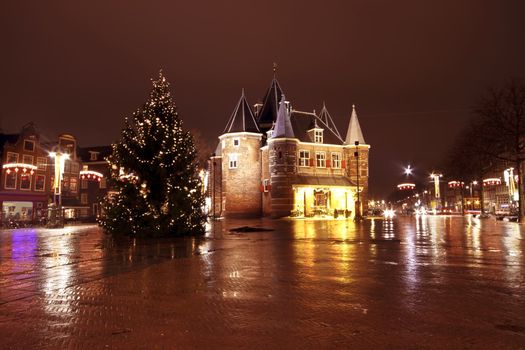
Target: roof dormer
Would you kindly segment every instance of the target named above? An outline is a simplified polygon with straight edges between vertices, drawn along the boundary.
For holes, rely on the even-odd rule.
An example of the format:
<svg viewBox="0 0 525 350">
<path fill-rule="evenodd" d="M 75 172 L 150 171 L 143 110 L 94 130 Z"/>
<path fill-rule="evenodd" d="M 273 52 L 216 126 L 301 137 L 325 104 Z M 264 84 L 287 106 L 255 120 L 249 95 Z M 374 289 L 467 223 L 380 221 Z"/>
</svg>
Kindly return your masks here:
<svg viewBox="0 0 525 350">
<path fill-rule="evenodd" d="M 317 122 L 317 117 L 314 117 L 311 124 L 309 129 L 307 131 L 309 137 L 311 141 L 311 142 L 318 143 L 324 143 L 324 129 L 320 127 L 319 126 Z"/>
</svg>

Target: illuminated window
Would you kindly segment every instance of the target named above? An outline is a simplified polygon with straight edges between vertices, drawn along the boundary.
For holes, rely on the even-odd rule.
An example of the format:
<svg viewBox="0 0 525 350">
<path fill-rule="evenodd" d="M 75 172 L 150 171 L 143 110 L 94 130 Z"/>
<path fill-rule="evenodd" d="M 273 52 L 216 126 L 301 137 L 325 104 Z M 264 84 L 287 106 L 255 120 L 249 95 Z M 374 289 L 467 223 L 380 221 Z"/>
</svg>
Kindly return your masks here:
<svg viewBox="0 0 525 350">
<path fill-rule="evenodd" d="M 314 133 L 314 142 L 317 143 L 323 143 L 323 130 L 315 130 Z"/>
<path fill-rule="evenodd" d="M 240 144 L 240 139 L 238 138 L 234 138 L 233 141 L 233 146 L 238 147 Z"/>
<path fill-rule="evenodd" d="M 20 177 L 20 189 L 23 190 L 31 190 L 31 182 L 32 176 L 28 173 L 22 173 Z"/>
<path fill-rule="evenodd" d="M 9 175 L 6 171 L 5 175 L 5 179 L 4 188 L 7 189 L 16 189 L 17 181 L 17 173 L 15 172 L 10 172 Z"/>
<path fill-rule="evenodd" d="M 70 178 L 69 187 L 72 192 L 76 192 L 78 188 L 78 179 L 74 177 L 72 177 Z"/>
<path fill-rule="evenodd" d="M 238 159 L 238 155 L 236 154 L 231 154 L 229 157 L 229 167 L 230 169 L 234 169 L 237 168 Z"/>
<path fill-rule="evenodd" d="M 18 163 L 18 159 L 19 155 L 18 153 L 11 152 L 7 152 L 7 156 L 6 163 Z"/>
<path fill-rule="evenodd" d="M 264 179 L 263 182 L 263 191 L 265 192 L 269 192 L 270 188 L 271 188 L 270 183 L 270 179 Z"/>
<path fill-rule="evenodd" d="M 99 158 L 98 157 L 99 152 L 89 151 L 90 155 L 90 159 L 91 161 L 95 161 Z"/>
<path fill-rule="evenodd" d="M 332 153 L 331 156 L 331 164 L 332 168 L 340 169 L 341 167 L 341 154 L 339 153 Z"/>
<path fill-rule="evenodd" d="M 82 193 L 80 198 L 81 204 L 86 205 L 84 204 L 88 204 L 88 197 L 87 193 Z"/>
<path fill-rule="evenodd" d="M 100 183 L 100 187 L 101 189 L 105 189 L 107 186 L 106 178 L 101 178 Z"/>
<path fill-rule="evenodd" d="M 81 189 L 87 189 L 88 187 L 88 180 L 84 179 L 82 179 L 81 182 Z"/>
<path fill-rule="evenodd" d="M 25 151 L 28 151 L 33 152 L 35 148 L 35 142 L 30 140 L 24 140 L 24 145 L 23 147 Z"/>
<path fill-rule="evenodd" d="M 326 156 L 325 152 L 316 152 L 316 167 L 321 168 L 325 168 L 326 166 Z"/>
<path fill-rule="evenodd" d="M 33 162 L 33 158 L 34 160 L 33 156 L 29 155 L 23 155 L 22 160 L 23 163 L 26 164 L 31 164 L 32 166 Z"/>
<path fill-rule="evenodd" d="M 37 169 L 40 170 L 45 171 L 46 169 L 47 163 L 47 159 L 44 157 L 37 157 Z"/>
<path fill-rule="evenodd" d="M 35 178 L 35 191 L 44 191 L 45 189 L 45 175 L 36 175 Z"/>
<path fill-rule="evenodd" d="M 310 152 L 306 150 L 300 150 L 299 153 L 299 166 L 306 167 L 310 166 Z"/>
<path fill-rule="evenodd" d="M 62 180 L 62 188 L 65 190 L 69 190 L 69 177 L 65 176 L 64 176 Z"/>
</svg>

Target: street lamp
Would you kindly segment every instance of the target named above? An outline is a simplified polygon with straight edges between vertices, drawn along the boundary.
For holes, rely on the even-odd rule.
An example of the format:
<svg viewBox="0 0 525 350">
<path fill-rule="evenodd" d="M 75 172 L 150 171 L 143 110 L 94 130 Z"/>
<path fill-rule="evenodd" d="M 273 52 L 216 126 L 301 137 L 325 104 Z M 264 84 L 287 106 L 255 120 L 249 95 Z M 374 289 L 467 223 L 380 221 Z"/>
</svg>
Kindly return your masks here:
<svg viewBox="0 0 525 350">
<path fill-rule="evenodd" d="M 53 211 L 50 216 L 51 222 L 48 224 L 52 227 L 63 227 L 64 223 L 63 221 L 62 202 L 62 180 L 64 169 L 65 161 L 69 159 L 70 157 L 68 153 L 62 153 L 59 149 L 58 151 L 50 152 L 49 154 L 50 158 L 54 158 L 54 181 L 52 185 L 53 189 Z"/>
<path fill-rule="evenodd" d="M 409 164 L 405 169 L 404 171 L 405 175 L 410 176 L 408 175 L 412 175 L 412 170 L 413 170 Z"/>
<path fill-rule="evenodd" d="M 436 173 L 431 173 L 430 176 L 430 178 L 434 181 L 435 195 L 436 204 L 434 209 L 437 209 L 439 201 L 440 201 L 440 187 L 439 182 L 441 181 L 438 179 L 444 175 Z"/>
<path fill-rule="evenodd" d="M 357 221 L 361 221 L 362 219 L 361 213 L 360 210 L 360 191 L 359 186 L 360 188 L 359 181 L 359 177 L 360 179 L 359 172 L 359 141 L 355 141 L 356 151 L 355 150 L 354 155 L 356 158 L 356 176 L 357 182 L 357 199 L 355 209 L 355 215 L 354 220 Z"/>
</svg>

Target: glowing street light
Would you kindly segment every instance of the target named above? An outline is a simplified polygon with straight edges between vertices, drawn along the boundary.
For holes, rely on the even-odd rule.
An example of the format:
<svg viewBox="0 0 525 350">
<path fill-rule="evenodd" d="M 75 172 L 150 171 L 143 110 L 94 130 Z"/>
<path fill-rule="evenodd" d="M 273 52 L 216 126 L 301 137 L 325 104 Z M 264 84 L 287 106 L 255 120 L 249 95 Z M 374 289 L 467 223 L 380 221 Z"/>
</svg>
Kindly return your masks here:
<svg viewBox="0 0 525 350">
<path fill-rule="evenodd" d="M 55 172 L 54 176 L 53 189 L 53 203 L 55 211 L 54 215 L 51 216 L 52 219 L 50 223 L 52 227 L 63 227 L 62 199 L 62 181 L 65 161 L 69 159 L 70 157 L 68 153 L 63 153 L 59 151 L 54 152 L 49 152 L 49 157 L 54 158 L 55 164 L 54 170 Z"/>
<path fill-rule="evenodd" d="M 404 171 L 405 175 L 410 176 L 408 175 L 412 175 L 412 170 L 413 170 L 409 164 L 405 169 Z"/>
</svg>

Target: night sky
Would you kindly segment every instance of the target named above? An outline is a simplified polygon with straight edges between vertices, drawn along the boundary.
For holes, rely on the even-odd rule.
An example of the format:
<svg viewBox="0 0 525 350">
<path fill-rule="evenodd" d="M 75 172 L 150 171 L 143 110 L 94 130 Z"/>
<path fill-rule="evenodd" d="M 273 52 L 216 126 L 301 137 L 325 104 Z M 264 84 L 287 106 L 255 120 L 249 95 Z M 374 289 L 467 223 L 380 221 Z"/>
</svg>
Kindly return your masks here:
<svg viewBox="0 0 525 350">
<path fill-rule="evenodd" d="M 371 146 L 371 193 L 376 196 L 389 193 L 401 177 L 402 167 L 410 163 L 422 176 L 438 165 L 445 151 L 467 119 L 478 96 L 491 84 L 499 84 L 511 77 L 525 78 L 525 1 L 464 1 L 371 1 L 244 1 L 3 1 L 0 6 L 1 66 L 0 102 L 0 127 L 6 132 L 18 132 L 25 123 L 33 120 L 41 132 L 51 138 L 62 132 L 74 133 L 82 146 L 110 144 L 118 138 L 124 119 L 145 101 L 151 88 L 150 78 L 156 77 L 160 67 L 171 82 L 179 112 L 187 127 L 198 129 L 214 146 L 244 88 L 251 104 L 262 98 L 272 79 L 272 63 L 278 62 L 278 79 L 287 97 L 297 110 L 320 110 L 324 100 L 341 133 L 345 135 L 352 104 L 356 104 L 365 139 Z"/>
</svg>

